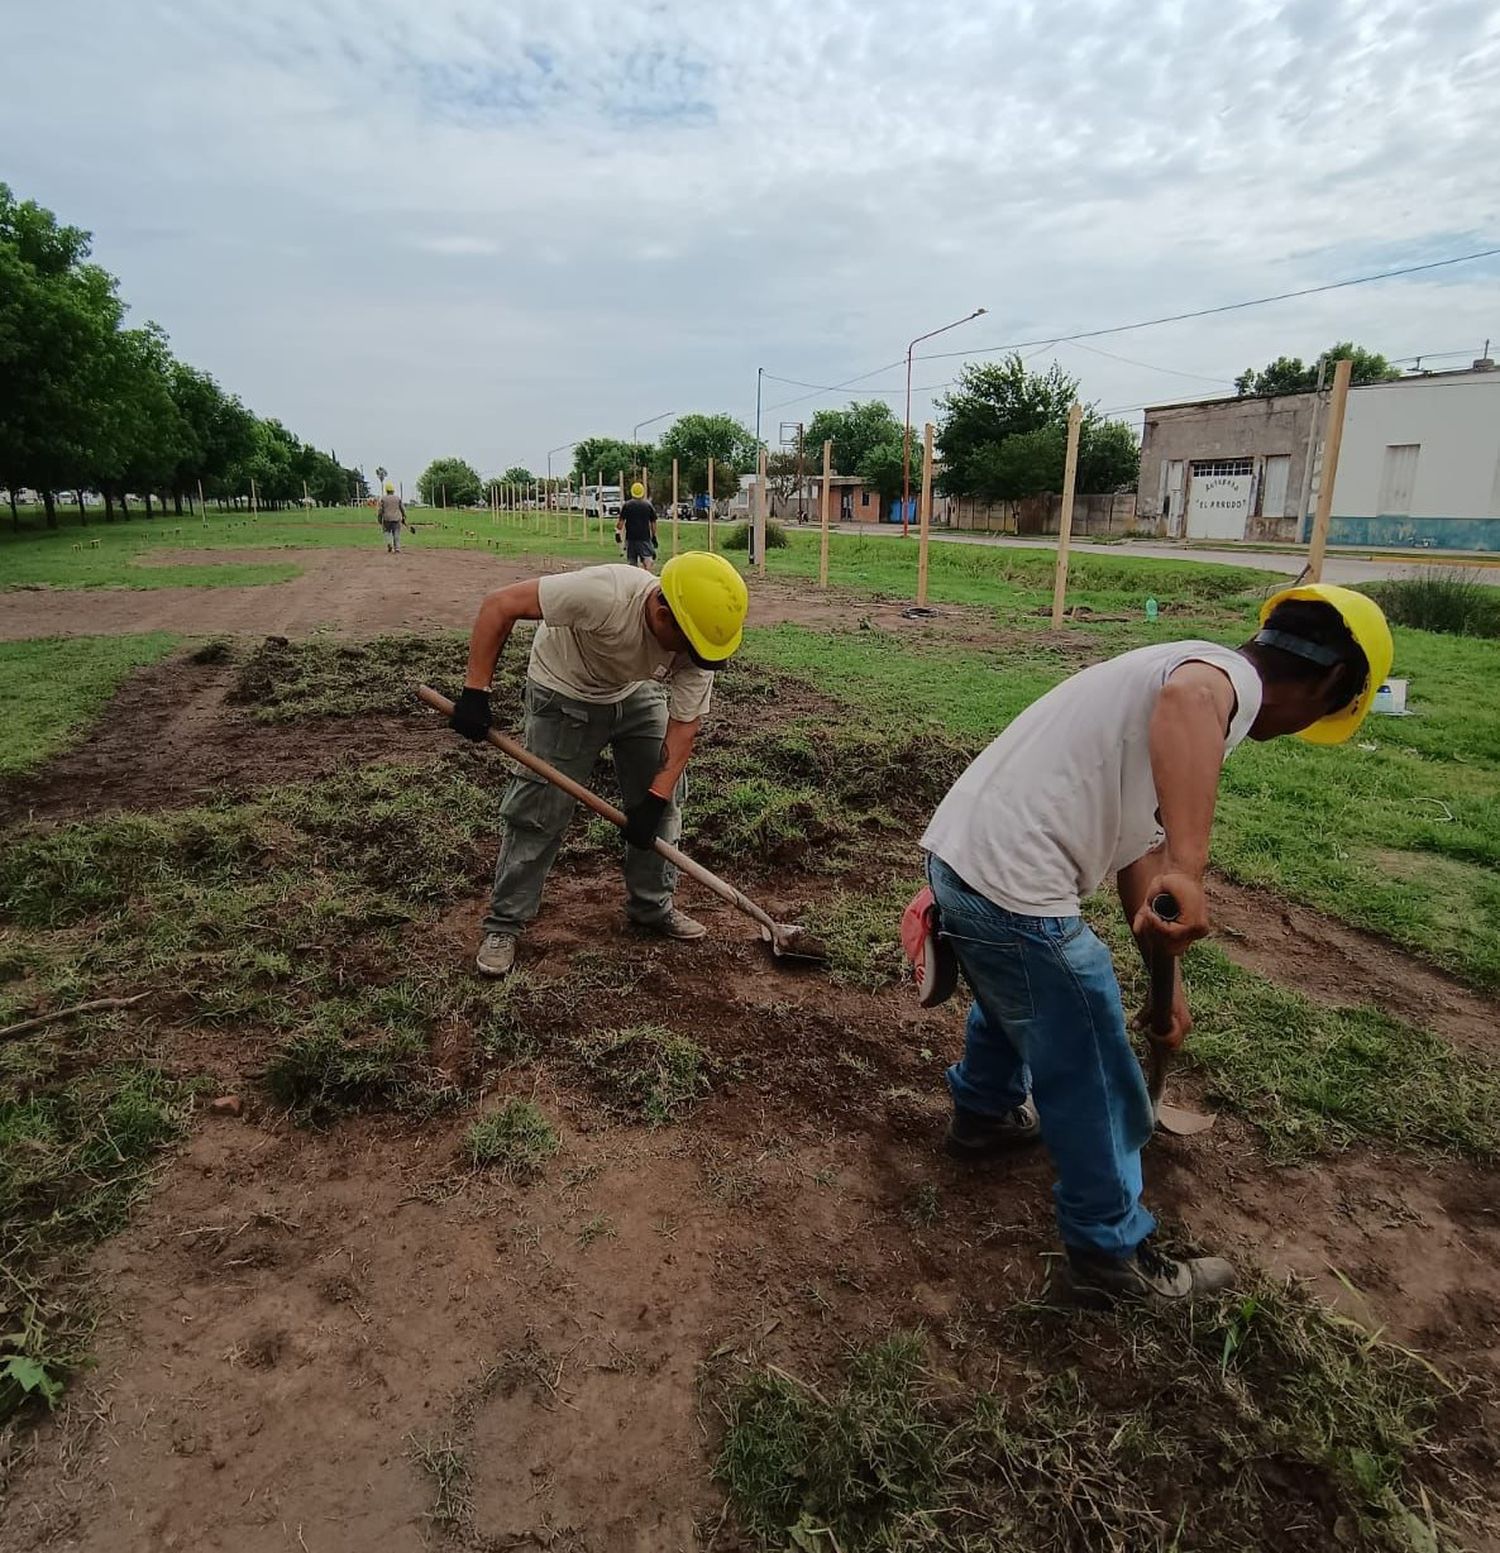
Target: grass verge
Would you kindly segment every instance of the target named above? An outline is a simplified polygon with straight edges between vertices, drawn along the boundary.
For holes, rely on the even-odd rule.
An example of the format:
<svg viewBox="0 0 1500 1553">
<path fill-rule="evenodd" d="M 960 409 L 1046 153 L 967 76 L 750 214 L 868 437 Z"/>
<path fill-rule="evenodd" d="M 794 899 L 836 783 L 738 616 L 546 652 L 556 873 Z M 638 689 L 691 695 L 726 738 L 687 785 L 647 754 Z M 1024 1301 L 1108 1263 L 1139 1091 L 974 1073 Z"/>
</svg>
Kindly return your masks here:
<svg viewBox="0 0 1500 1553">
<path fill-rule="evenodd" d="M 494 1169 L 507 1179 L 518 1183 L 529 1181 L 539 1174 L 547 1159 L 556 1154 L 560 1146 L 558 1134 L 539 1107 L 531 1100 L 511 1098 L 497 1110 L 474 1122 L 465 1132 L 464 1147 L 473 1167 Z"/>
<path fill-rule="evenodd" d="M 1365 1551 L 1432 1547 L 1430 1496 L 1444 1491 L 1444 1464 L 1426 1442 L 1435 1420 L 1452 1399 L 1428 1369 L 1285 1286 L 1264 1283 L 1242 1298 L 1166 1314 L 1125 1310 L 1104 1320 L 1032 1306 L 1010 1312 L 985 1347 L 980 1385 L 938 1369 L 922 1333 L 902 1333 L 852 1354 L 841 1382 L 803 1381 L 773 1367 L 758 1368 L 729 1389 L 722 1403 L 725 1425 L 716 1471 L 744 1528 L 760 1546 L 845 1553 L 970 1553 L 981 1548 L 1023 1547 L 1045 1553 L 1109 1547 L 1246 1553 L 1272 1546 L 1334 1546 Z"/>
<path fill-rule="evenodd" d="M 53 638 L 0 642 L 0 778 L 18 775 L 37 767 L 75 741 L 94 722 L 129 672 L 163 658 L 176 644 L 176 638 L 163 632 L 120 636 Z"/>
</svg>

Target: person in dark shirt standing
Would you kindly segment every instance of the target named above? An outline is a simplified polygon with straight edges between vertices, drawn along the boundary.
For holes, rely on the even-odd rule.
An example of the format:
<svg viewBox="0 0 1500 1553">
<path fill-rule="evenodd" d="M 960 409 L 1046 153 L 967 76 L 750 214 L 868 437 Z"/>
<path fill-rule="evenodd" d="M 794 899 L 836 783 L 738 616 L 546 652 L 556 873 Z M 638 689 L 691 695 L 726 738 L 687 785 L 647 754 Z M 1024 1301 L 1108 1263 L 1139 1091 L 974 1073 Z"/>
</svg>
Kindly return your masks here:
<svg viewBox="0 0 1500 1553">
<path fill-rule="evenodd" d="M 645 498 L 644 486 L 638 481 L 631 485 L 630 498 L 622 505 L 617 522 L 617 533 L 623 537 L 626 561 L 649 572 L 653 570 L 657 544 L 657 517 L 652 503 Z"/>
</svg>

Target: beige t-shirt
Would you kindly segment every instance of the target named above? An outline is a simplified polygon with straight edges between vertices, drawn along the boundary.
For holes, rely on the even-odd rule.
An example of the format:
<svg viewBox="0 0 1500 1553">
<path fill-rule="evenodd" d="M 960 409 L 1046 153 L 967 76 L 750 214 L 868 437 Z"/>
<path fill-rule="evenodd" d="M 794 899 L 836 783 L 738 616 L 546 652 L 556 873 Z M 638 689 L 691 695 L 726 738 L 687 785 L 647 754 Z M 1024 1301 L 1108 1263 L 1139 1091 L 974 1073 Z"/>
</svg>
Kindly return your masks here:
<svg viewBox="0 0 1500 1553">
<path fill-rule="evenodd" d="M 691 722 L 706 714 L 711 698 L 714 674 L 697 666 L 687 654 L 670 652 L 652 634 L 645 619 L 646 598 L 660 586 L 656 577 L 637 567 L 609 563 L 540 578 L 539 593 L 543 619 L 533 638 L 528 671 L 531 678 L 546 687 L 579 700 L 607 704 L 621 701 L 643 680 L 663 684 L 669 692 L 669 715 L 676 721 Z"/>
</svg>

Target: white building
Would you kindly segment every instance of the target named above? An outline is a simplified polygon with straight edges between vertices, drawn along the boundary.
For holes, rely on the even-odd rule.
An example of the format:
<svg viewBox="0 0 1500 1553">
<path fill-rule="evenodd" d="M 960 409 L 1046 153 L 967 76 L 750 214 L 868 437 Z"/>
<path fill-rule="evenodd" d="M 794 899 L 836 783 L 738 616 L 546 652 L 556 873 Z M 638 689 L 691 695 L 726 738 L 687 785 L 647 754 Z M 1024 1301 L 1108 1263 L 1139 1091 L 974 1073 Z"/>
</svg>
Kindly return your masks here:
<svg viewBox="0 0 1500 1553">
<path fill-rule="evenodd" d="M 1329 534 L 1331 544 L 1500 551 L 1500 374 L 1485 360 L 1468 371 L 1425 374 L 1353 388 L 1349 393 Z M 1317 496 L 1329 396 L 1325 393 L 1211 400 L 1148 407 L 1144 420 L 1137 519 L 1170 536 L 1201 540 L 1306 540 Z"/>
</svg>

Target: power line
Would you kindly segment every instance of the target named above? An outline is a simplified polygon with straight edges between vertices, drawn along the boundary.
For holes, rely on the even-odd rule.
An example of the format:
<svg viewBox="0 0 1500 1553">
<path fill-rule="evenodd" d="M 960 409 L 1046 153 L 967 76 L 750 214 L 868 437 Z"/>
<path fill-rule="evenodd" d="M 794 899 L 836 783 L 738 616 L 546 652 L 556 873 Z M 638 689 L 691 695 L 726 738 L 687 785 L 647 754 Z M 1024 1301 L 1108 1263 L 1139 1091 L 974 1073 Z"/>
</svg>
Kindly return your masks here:
<svg viewBox="0 0 1500 1553">
<path fill-rule="evenodd" d="M 1223 386 L 1232 385 L 1234 379 L 1226 378 L 1222 379 L 1148 363 L 1109 352 L 1076 341 L 1058 342 L 1059 343 L 1073 343 L 1076 348 L 1107 359 L 1145 369 Z"/>
<path fill-rule="evenodd" d="M 1266 296 L 1119 325 L 1054 336 L 1052 343 L 1066 343 L 1227 313 L 1465 263 L 1500 255 L 1500 246 L 1449 258 Z M 1040 340 L 1029 340 L 967 351 L 931 352 L 915 359 L 940 359 L 971 356 L 1026 349 L 1046 342 Z"/>
</svg>

